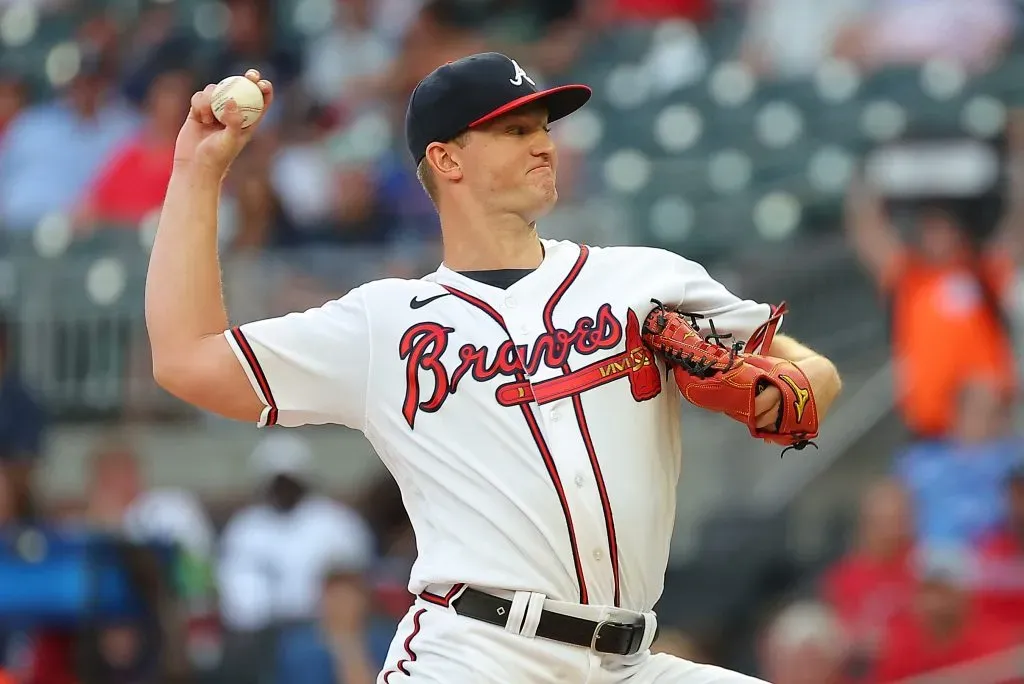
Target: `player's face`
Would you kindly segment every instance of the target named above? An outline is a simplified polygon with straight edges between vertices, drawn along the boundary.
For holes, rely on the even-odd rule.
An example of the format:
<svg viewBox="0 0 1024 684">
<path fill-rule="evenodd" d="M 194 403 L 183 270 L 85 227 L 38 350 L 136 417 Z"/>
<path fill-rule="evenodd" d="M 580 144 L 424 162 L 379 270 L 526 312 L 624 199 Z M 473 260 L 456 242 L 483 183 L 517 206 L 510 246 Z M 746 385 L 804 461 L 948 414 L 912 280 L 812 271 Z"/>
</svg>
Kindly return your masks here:
<svg viewBox="0 0 1024 684">
<path fill-rule="evenodd" d="M 472 130 L 460 155 L 465 182 L 473 191 L 474 196 L 489 210 L 495 213 L 512 213 L 523 217 L 528 223 L 532 223 L 549 211 L 557 201 L 556 179 L 557 159 L 556 151 L 547 126 L 547 113 L 542 107 L 520 109 Z"/>
</svg>

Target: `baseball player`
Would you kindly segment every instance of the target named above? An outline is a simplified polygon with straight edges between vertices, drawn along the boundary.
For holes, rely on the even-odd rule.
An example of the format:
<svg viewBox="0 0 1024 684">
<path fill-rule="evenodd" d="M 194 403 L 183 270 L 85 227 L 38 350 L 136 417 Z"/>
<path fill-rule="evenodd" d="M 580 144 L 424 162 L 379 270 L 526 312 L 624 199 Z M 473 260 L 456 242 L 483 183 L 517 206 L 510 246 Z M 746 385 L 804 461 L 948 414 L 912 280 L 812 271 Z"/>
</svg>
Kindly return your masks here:
<svg viewBox="0 0 1024 684">
<path fill-rule="evenodd" d="M 680 469 L 680 392 L 666 388 L 665 366 L 641 341 L 641 327 L 656 298 L 713 319 L 715 335 L 747 339 L 772 313 L 771 306 L 735 297 L 700 265 L 667 251 L 634 247 L 600 248 L 538 238 L 536 223 L 556 202 L 557 155 L 548 126 L 587 103 L 592 91 L 581 84 L 542 90 L 520 65 L 502 54 L 485 52 L 440 67 L 421 80 L 409 100 L 406 125 L 409 150 L 441 219 L 445 259 L 435 272 L 417 280 L 387 279 L 368 283 L 316 309 L 231 327 L 223 304 L 216 244 L 218 197 L 228 166 L 252 135 L 232 103 L 220 124 L 210 110 L 211 85 L 196 95 L 178 138 L 175 165 L 151 258 L 145 301 L 155 377 L 167 391 L 203 409 L 260 426 L 343 425 L 362 431 L 396 479 L 414 527 L 419 553 L 408 584 L 416 602 L 400 625 L 377 684 L 645 683 L 734 684 L 757 681 L 742 675 L 648 651 L 658 629 L 653 607 L 663 591 Z M 840 389 L 836 369 L 828 360 L 787 337 L 777 336 L 772 353 L 798 364 L 809 380 L 822 416 Z M 756 397 L 757 423 L 768 427 L 780 413 L 780 393 L 770 388 Z M 271 106 L 273 86 L 251 70 L 246 76 L 258 83 Z"/>
</svg>

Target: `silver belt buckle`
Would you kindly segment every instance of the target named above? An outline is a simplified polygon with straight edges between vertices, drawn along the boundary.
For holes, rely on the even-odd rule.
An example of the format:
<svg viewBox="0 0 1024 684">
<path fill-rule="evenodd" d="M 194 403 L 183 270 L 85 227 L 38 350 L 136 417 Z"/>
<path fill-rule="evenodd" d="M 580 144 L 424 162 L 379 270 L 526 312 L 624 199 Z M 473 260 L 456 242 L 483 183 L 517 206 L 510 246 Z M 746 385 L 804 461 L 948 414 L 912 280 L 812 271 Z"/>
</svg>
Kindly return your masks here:
<svg viewBox="0 0 1024 684">
<path fill-rule="evenodd" d="M 601 633 L 602 628 L 606 625 L 614 623 L 610 620 L 601 620 L 597 625 L 594 631 L 591 641 L 590 646 L 590 650 L 595 653 L 599 653 L 596 648 L 596 645 Z"/>
</svg>

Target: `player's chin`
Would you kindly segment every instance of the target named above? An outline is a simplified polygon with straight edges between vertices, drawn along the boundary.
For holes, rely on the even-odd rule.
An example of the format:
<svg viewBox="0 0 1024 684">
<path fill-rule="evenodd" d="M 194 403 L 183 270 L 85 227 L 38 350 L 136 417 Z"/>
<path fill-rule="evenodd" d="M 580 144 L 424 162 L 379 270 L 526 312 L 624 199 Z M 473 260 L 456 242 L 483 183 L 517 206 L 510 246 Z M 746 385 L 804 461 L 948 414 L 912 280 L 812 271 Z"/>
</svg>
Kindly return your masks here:
<svg viewBox="0 0 1024 684">
<path fill-rule="evenodd" d="M 557 191 L 552 187 L 550 192 L 541 194 L 536 199 L 532 204 L 527 213 L 531 216 L 533 221 L 543 217 L 552 211 L 557 202 L 558 196 Z"/>
<path fill-rule="evenodd" d="M 552 206 L 557 202 L 558 194 L 554 176 L 552 175 L 541 175 L 533 179 L 531 189 L 536 197 L 538 202 L 548 203 Z"/>
<path fill-rule="evenodd" d="M 532 221 L 550 212 L 557 202 L 558 194 L 553 178 L 544 174 L 536 174 L 536 177 L 529 178 L 527 183 L 520 186 L 516 194 L 518 207 L 517 213 L 525 217 L 529 217 Z"/>
</svg>

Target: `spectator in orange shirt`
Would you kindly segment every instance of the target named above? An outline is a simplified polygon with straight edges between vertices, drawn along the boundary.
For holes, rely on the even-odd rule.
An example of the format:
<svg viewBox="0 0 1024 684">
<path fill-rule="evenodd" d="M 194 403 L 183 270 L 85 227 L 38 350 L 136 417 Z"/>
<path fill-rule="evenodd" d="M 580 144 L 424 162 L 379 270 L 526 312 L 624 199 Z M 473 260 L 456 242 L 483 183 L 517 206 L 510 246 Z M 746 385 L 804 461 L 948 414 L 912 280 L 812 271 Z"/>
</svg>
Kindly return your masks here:
<svg viewBox="0 0 1024 684">
<path fill-rule="evenodd" d="M 946 439 L 954 425 L 958 399 L 968 382 L 988 381 L 1009 395 L 1016 391 L 1016 366 L 1012 339 L 1005 321 L 1007 299 L 1022 246 L 1020 223 L 1015 216 L 1007 217 L 990 243 L 981 247 L 974 245 L 954 208 L 936 202 L 917 211 L 915 244 L 904 244 L 891 224 L 878 195 L 862 181 L 853 182 L 848 200 L 846 225 L 854 249 L 889 303 L 892 323 L 892 341 L 897 380 L 897 405 L 908 428 L 919 439 Z M 970 352 L 955 346 L 969 339 Z M 966 352 L 971 358 L 961 360 Z"/>
<path fill-rule="evenodd" d="M 182 121 L 188 112 L 189 100 L 195 89 L 195 77 L 187 70 L 171 66 L 163 69 L 151 80 L 144 103 L 146 121 L 140 132 L 118 149 L 103 167 L 92 185 L 79 212 L 78 225 L 87 228 L 99 225 L 109 225 L 134 227 L 147 216 L 161 207 L 172 170 L 175 140 Z"/>
<path fill-rule="evenodd" d="M 1016 633 L 1005 625 L 980 611 L 971 599 L 968 589 L 970 579 L 969 556 L 959 551 L 937 553 L 925 552 L 921 554 L 919 567 L 920 579 L 911 609 L 893 621 L 886 636 L 877 671 L 877 684 L 885 684 L 962 665 L 965 670 L 953 681 L 982 682 L 989 684 L 1018 684 L 1024 681 L 1019 674 L 1016 653 L 1004 658 L 997 657 L 1017 646 Z"/>
<path fill-rule="evenodd" d="M 913 523 L 908 495 L 896 481 L 882 480 L 865 491 L 861 504 L 859 524 L 854 548 L 825 574 L 823 585 L 823 597 L 836 613 L 851 642 L 851 658 L 862 664 L 873 661 L 881 638 L 892 616 L 909 602 L 914 581 L 909 559 L 913 542 Z"/>
<path fill-rule="evenodd" d="M 981 542 L 978 557 L 978 575 L 974 585 L 980 610 L 1014 627 L 1020 637 L 1024 638 L 1024 468 L 1018 468 L 1009 478 L 1007 485 L 1007 519 L 1003 527 Z"/>
</svg>

